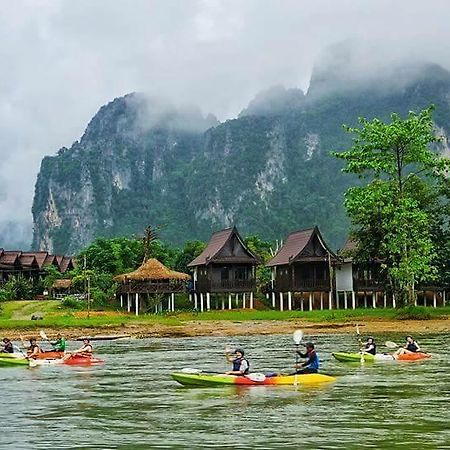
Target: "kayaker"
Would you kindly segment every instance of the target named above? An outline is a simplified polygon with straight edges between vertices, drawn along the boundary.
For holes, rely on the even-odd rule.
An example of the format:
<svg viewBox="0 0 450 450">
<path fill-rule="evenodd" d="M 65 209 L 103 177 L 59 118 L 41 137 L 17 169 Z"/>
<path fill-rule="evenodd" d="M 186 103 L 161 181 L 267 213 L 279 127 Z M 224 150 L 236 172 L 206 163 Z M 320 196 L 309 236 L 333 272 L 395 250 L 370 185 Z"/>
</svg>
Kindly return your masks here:
<svg viewBox="0 0 450 450">
<path fill-rule="evenodd" d="M 307 360 L 303 363 L 296 365 L 296 373 L 299 374 L 318 373 L 320 362 L 318 354 L 316 353 L 314 344 L 309 341 L 306 345 L 306 353 L 302 353 L 300 350 L 295 350 L 298 355 L 303 358 L 307 358 Z"/>
<path fill-rule="evenodd" d="M 37 342 L 36 338 L 32 338 L 28 341 L 30 342 L 30 347 L 28 348 L 27 353 L 28 358 L 35 358 L 38 354 L 42 353 L 42 350 L 37 343 Z"/>
<path fill-rule="evenodd" d="M 406 335 L 406 343 L 404 347 L 398 349 L 394 354 L 396 356 L 401 355 L 407 353 L 413 353 L 420 352 L 421 350 L 419 344 L 414 340 L 412 336 L 408 335 L 407 337 Z"/>
<path fill-rule="evenodd" d="M 362 352 L 365 353 L 373 355 L 377 354 L 376 353 L 376 345 L 375 341 L 373 337 L 369 337 L 368 336 L 367 341 L 362 349 Z"/>
<path fill-rule="evenodd" d="M 93 351 L 93 347 L 89 339 L 84 339 L 83 342 L 83 346 L 77 350 L 76 350 L 71 354 L 75 354 L 83 356 L 92 356 Z"/>
<path fill-rule="evenodd" d="M 56 341 L 50 343 L 53 347 L 53 350 L 56 351 L 64 352 L 66 348 L 66 342 L 64 338 L 61 334 L 58 333 L 56 337 Z"/>
<path fill-rule="evenodd" d="M 3 347 L 1 351 L 0 352 L 3 353 L 14 353 L 14 348 L 12 343 L 9 338 L 4 338 L 3 341 Z"/>
<path fill-rule="evenodd" d="M 244 356 L 244 350 L 238 347 L 233 354 L 226 354 L 227 360 L 233 364 L 233 370 L 225 372 L 228 375 L 232 375 L 241 376 L 249 374 L 249 368 L 250 366 L 248 360 Z"/>
</svg>

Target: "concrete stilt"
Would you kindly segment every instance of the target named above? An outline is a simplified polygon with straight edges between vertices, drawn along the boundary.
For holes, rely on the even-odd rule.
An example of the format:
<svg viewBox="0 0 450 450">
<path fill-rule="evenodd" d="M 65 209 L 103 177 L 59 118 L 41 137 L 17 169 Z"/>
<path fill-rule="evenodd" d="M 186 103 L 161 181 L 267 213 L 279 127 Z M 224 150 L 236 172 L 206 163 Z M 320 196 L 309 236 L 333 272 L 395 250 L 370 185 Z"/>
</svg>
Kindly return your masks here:
<svg viewBox="0 0 450 450">
<path fill-rule="evenodd" d="M 442 298 L 443 306 L 446 306 L 446 293 L 444 290 L 442 293 Z"/>
<path fill-rule="evenodd" d="M 123 296 L 124 295 L 120 294 L 120 305 L 122 309 L 123 307 Z"/>
<path fill-rule="evenodd" d="M 254 309 L 254 296 L 253 292 L 250 292 L 250 309 Z"/>
<path fill-rule="evenodd" d="M 364 308 L 367 308 L 368 307 L 367 298 L 367 294 L 368 293 L 364 292 Z"/>
<path fill-rule="evenodd" d="M 437 306 L 437 295 L 435 290 L 433 293 L 433 307 L 436 308 Z"/>
<path fill-rule="evenodd" d="M 303 293 L 301 293 L 301 302 L 300 300 L 301 306 L 301 311 L 304 311 L 304 302 Z"/>
<path fill-rule="evenodd" d="M 333 307 L 332 302 L 332 293 L 333 292 L 329 291 L 328 296 L 328 304 L 329 310 L 332 310 Z"/>
<path fill-rule="evenodd" d="M 207 294 L 206 292 L 206 308 L 209 312 L 211 310 L 210 295 L 209 291 Z"/>
<path fill-rule="evenodd" d="M 353 290 L 351 294 L 352 298 L 352 309 L 354 310 L 356 307 L 356 296 L 354 291 Z"/>
<path fill-rule="evenodd" d="M 292 309 L 292 292 L 289 291 L 288 294 L 288 310 L 291 311 Z"/>
<path fill-rule="evenodd" d="M 243 293 L 243 298 L 242 296 L 243 300 L 243 309 L 246 309 L 246 295 L 247 294 Z"/>
<path fill-rule="evenodd" d="M 204 297 L 203 293 L 200 293 L 200 311 L 203 312 L 204 310 Z"/>
<path fill-rule="evenodd" d="M 279 295 L 280 305 L 280 311 L 283 311 L 283 306 L 284 308 L 283 301 L 283 294 L 281 291 Z"/>
<path fill-rule="evenodd" d="M 198 302 L 197 293 L 194 293 L 194 309 L 197 310 L 198 310 Z"/>
<path fill-rule="evenodd" d="M 138 316 L 139 314 L 139 295 L 137 292 L 135 295 L 135 315 Z"/>
<path fill-rule="evenodd" d="M 313 307 L 313 294 L 311 291 L 309 294 L 309 310 L 312 311 Z"/>
<path fill-rule="evenodd" d="M 229 293 L 228 298 L 228 309 L 231 310 L 232 308 L 232 295 L 233 294 Z"/>
<path fill-rule="evenodd" d="M 348 302 L 347 295 L 347 291 L 344 291 L 344 309 L 348 309 Z"/>
<path fill-rule="evenodd" d="M 224 310 L 225 308 L 225 304 L 224 299 L 222 296 L 221 303 L 221 309 Z"/>
<path fill-rule="evenodd" d="M 339 297 L 339 293 L 337 291 L 336 294 L 336 309 L 339 309 L 340 307 Z"/>
<path fill-rule="evenodd" d="M 320 309 L 322 310 L 324 309 L 323 292 L 324 291 L 320 292 Z"/>
<path fill-rule="evenodd" d="M 385 291 L 384 293 L 383 300 L 384 308 L 388 307 L 387 306 L 387 295 Z"/>
<path fill-rule="evenodd" d="M 127 312 L 130 312 L 131 310 L 131 302 L 130 293 L 128 293 L 127 296 Z"/>
<path fill-rule="evenodd" d="M 393 308 L 396 308 L 396 301 L 394 293 L 392 296 L 392 302 Z"/>
<path fill-rule="evenodd" d="M 275 292 L 272 292 L 272 308 L 274 308 L 275 310 L 276 304 L 276 296 Z"/>
<path fill-rule="evenodd" d="M 235 305 L 237 309 L 239 306 L 239 294 L 236 293 L 235 296 Z"/>
<path fill-rule="evenodd" d="M 372 295 L 372 306 L 374 310 L 376 307 L 377 293 L 378 292 L 373 292 Z"/>
</svg>

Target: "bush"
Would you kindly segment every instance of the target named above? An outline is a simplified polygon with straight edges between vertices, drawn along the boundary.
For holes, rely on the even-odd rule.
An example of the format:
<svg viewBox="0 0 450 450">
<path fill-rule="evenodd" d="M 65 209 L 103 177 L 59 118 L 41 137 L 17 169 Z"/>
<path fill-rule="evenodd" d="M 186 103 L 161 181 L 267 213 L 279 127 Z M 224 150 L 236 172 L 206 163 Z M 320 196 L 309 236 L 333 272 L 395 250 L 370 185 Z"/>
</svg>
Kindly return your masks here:
<svg viewBox="0 0 450 450">
<path fill-rule="evenodd" d="M 69 309 L 78 310 L 84 309 L 84 301 L 83 301 L 79 299 L 74 296 L 65 296 L 61 303 L 62 306 Z"/>
<path fill-rule="evenodd" d="M 430 312 L 425 307 L 411 306 L 407 306 L 409 307 L 402 308 L 397 311 L 394 317 L 399 320 L 428 320 L 432 317 Z"/>
</svg>

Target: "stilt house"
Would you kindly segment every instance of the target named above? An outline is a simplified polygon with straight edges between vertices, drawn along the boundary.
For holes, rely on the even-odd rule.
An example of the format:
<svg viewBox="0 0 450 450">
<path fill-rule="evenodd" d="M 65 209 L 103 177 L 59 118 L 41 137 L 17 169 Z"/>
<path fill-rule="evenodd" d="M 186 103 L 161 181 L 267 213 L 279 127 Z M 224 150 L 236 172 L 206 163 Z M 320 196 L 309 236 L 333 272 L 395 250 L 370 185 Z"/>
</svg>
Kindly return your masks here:
<svg viewBox="0 0 450 450">
<path fill-rule="evenodd" d="M 285 298 L 287 298 L 287 310 L 297 309 L 299 304 L 301 309 L 306 309 L 305 300 L 308 300 L 308 309 L 312 310 L 318 304 L 322 310 L 325 302 L 332 309 L 332 296 L 333 286 L 332 267 L 339 258 L 329 248 L 322 237 L 318 228 L 314 228 L 293 232 L 287 238 L 284 244 L 274 257 L 267 265 L 272 268 L 272 278 L 269 293 L 272 297 L 272 306 L 276 308 L 276 301 L 278 297 L 280 310 L 285 309 Z"/>
<path fill-rule="evenodd" d="M 253 308 L 253 297 L 256 286 L 255 269 L 260 260 L 248 249 L 236 228 L 232 227 L 214 233 L 204 251 L 187 266 L 193 268 L 193 292 L 195 308 L 203 311 L 205 307 L 204 303 L 206 300 L 206 310 L 211 309 L 211 294 L 216 294 L 216 301 L 221 295 L 221 307 L 225 310 L 225 298 L 228 297 L 228 308 L 232 309 L 232 296 L 234 296 L 235 305 L 245 308 L 247 299 L 249 307 Z"/>
</svg>

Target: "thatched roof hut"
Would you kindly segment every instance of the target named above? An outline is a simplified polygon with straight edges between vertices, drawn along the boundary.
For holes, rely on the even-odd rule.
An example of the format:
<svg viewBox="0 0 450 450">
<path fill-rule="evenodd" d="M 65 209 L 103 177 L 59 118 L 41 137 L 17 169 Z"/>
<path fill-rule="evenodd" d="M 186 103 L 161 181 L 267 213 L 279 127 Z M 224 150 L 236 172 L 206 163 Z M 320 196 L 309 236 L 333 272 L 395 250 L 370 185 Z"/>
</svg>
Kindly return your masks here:
<svg viewBox="0 0 450 450">
<path fill-rule="evenodd" d="M 52 285 L 52 289 L 59 290 L 65 290 L 70 288 L 72 284 L 72 280 L 70 279 L 56 279 Z"/>
<path fill-rule="evenodd" d="M 167 294 L 167 308 L 170 312 L 175 310 L 175 293 L 183 293 L 187 291 L 187 282 L 191 277 L 187 274 L 171 270 L 155 259 L 149 259 L 136 270 L 129 273 L 118 275 L 113 279 L 119 283 L 116 294 L 120 300 L 120 304 L 123 308 L 126 300 L 128 313 L 132 310 L 131 299 L 134 298 L 134 312 L 138 315 L 143 306 L 142 302 L 147 303 L 147 310 L 149 297 L 153 297 Z M 158 312 L 162 310 L 162 300 L 160 300 L 159 305 L 155 305 L 155 311 Z"/>
<path fill-rule="evenodd" d="M 190 279 L 190 275 L 180 272 L 174 271 L 168 268 L 156 259 L 152 258 L 147 261 L 134 271 L 129 273 L 117 275 L 114 280 L 118 282 L 125 282 L 130 280 L 139 281 L 165 281 L 174 280 L 181 281 Z"/>
</svg>

